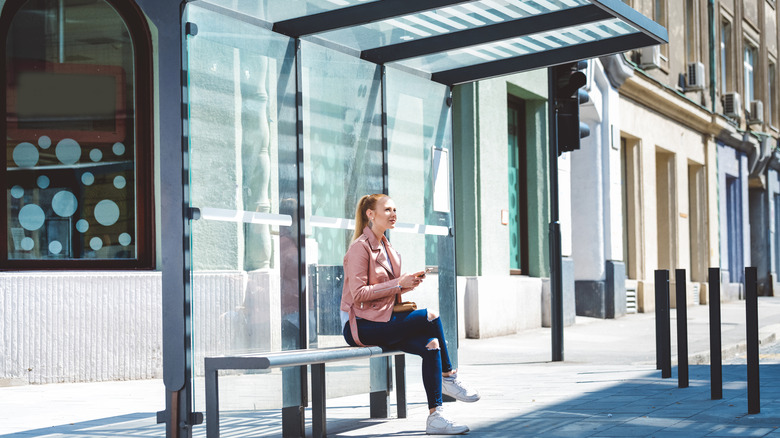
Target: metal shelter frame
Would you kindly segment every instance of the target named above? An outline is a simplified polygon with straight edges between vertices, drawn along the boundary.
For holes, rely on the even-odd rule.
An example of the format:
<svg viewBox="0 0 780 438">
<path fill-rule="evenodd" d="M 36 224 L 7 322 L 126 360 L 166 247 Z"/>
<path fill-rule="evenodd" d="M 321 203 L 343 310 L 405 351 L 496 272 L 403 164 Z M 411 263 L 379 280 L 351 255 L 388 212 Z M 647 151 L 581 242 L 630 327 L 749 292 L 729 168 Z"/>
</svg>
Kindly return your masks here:
<svg viewBox="0 0 780 438">
<path fill-rule="evenodd" d="M 427 0 L 404 0 L 344 1 L 345 5 L 315 0 L 296 2 L 268 0 L 264 2 L 289 15 L 278 20 L 271 16 L 248 18 L 275 32 L 325 45 L 375 63 L 405 70 L 449 86 L 626 51 L 631 49 L 669 42 L 666 29 L 617 0 Z M 167 437 L 191 437 L 194 425 L 202 422 L 203 415 L 192 410 L 192 343 L 190 226 L 191 214 L 188 196 L 189 172 L 187 154 L 186 34 L 192 30 L 182 19 L 187 0 L 134 0 L 156 30 L 156 75 L 158 95 L 154 107 L 157 112 L 160 168 L 164 170 L 160 176 L 162 256 L 163 354 L 166 409 L 158 414 L 158 422 L 165 422 Z M 456 16 L 454 7 L 467 7 L 481 15 L 480 20 L 472 19 L 472 25 L 461 24 L 456 31 L 435 32 L 418 30 L 415 37 L 406 32 L 400 41 L 378 35 L 376 40 L 384 43 L 367 47 L 341 42 L 337 33 L 346 30 L 371 34 L 373 24 L 409 17 L 418 21 L 435 13 L 440 20 Z M 231 15 L 250 15 L 226 6 L 227 0 L 196 0 Z M 616 31 L 612 33 L 593 27 L 603 22 Z M 427 29 L 441 28 L 440 24 L 428 23 Z M 412 29 L 409 24 L 392 29 Z M 501 18 L 489 24 L 491 16 Z M 536 36 L 534 40 L 517 40 Z"/>
</svg>

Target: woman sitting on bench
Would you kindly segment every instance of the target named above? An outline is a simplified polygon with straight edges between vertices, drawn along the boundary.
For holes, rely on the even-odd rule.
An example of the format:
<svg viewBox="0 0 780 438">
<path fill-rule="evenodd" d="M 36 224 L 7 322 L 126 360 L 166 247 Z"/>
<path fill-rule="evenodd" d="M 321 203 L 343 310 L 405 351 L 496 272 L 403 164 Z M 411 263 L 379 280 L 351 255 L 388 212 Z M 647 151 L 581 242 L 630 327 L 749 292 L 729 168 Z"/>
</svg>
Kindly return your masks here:
<svg viewBox="0 0 780 438">
<path fill-rule="evenodd" d="M 422 375 L 430 412 L 426 427 L 426 434 L 461 434 L 469 431 L 467 426 L 457 424 L 443 415 L 442 393 L 468 403 L 479 400 L 478 393 L 464 386 L 457 376 L 457 370 L 452 369 L 440 319 L 436 314 L 426 309 L 399 311 L 394 312 L 393 307 L 400 302 L 401 294 L 411 291 L 424 280 L 426 272 L 402 273 L 400 257 L 390 244 L 384 234 L 386 230 L 394 228 L 397 217 L 396 205 L 389 196 L 382 194 L 365 195 L 359 201 L 356 210 L 356 227 L 352 242 L 344 258 L 344 268 L 345 276 L 341 304 L 341 310 L 344 336 L 348 344 L 354 346 L 376 345 L 417 355 L 422 358 Z"/>
</svg>

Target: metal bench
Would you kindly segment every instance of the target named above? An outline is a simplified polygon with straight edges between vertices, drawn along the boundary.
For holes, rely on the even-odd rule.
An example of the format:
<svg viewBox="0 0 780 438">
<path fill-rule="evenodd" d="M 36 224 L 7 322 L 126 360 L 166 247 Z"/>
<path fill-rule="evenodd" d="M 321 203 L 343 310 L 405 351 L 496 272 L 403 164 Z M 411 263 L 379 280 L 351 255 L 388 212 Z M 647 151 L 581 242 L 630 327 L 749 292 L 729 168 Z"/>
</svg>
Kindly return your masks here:
<svg viewBox="0 0 780 438">
<path fill-rule="evenodd" d="M 399 418 L 406 418 L 405 363 L 404 353 L 396 350 L 385 351 L 380 347 L 343 347 L 286 351 L 205 358 L 205 393 L 206 403 L 207 437 L 216 438 L 220 437 L 219 416 L 218 370 L 255 370 L 311 365 L 312 405 L 312 437 L 322 437 L 326 435 L 326 418 L 325 363 L 365 358 L 372 358 L 388 356 L 395 356 L 395 370 L 397 413 Z M 388 394 L 391 382 L 390 367 L 387 366 L 387 387 L 380 391 L 372 391 L 370 399 L 371 418 L 388 418 Z M 301 436 L 305 436 L 305 430 L 301 430 Z"/>
</svg>

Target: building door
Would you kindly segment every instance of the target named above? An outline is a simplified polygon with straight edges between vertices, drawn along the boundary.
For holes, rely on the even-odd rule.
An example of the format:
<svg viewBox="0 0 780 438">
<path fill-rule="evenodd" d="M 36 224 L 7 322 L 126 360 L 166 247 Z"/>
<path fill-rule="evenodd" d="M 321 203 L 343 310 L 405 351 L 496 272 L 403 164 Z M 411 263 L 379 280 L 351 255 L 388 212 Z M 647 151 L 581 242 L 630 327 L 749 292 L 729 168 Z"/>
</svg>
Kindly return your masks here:
<svg viewBox="0 0 780 438">
<path fill-rule="evenodd" d="M 730 275 L 730 282 L 734 283 L 738 283 L 742 281 L 742 271 L 744 267 L 743 238 L 742 230 L 741 191 L 741 186 L 739 178 L 727 176 L 726 182 L 727 222 L 728 260 L 728 268 Z"/>
<path fill-rule="evenodd" d="M 674 155 L 664 151 L 656 151 L 656 199 L 657 233 L 658 269 L 674 269 L 676 265 L 676 247 L 677 243 L 675 198 L 676 186 L 674 179 Z"/>
<path fill-rule="evenodd" d="M 623 240 L 626 268 L 626 278 L 635 280 L 643 278 L 642 271 L 642 253 L 641 249 L 643 240 L 642 233 L 641 208 L 642 210 L 640 177 L 641 169 L 638 141 L 621 138 L 621 170 L 622 204 L 624 225 L 623 230 Z"/>
<path fill-rule="evenodd" d="M 697 164 L 690 164 L 688 168 L 689 188 L 689 215 L 688 219 L 689 223 L 690 239 L 690 280 L 696 282 L 703 282 L 707 280 L 708 254 L 708 241 L 707 237 L 708 229 L 706 221 L 706 194 L 704 166 Z"/>
<path fill-rule="evenodd" d="M 525 117 L 525 104 L 523 100 L 510 96 L 508 100 L 508 178 L 509 204 L 510 262 L 510 272 L 528 275 L 529 271 L 528 240 L 528 218 L 526 140 Z"/>
<path fill-rule="evenodd" d="M 780 275 L 780 194 L 776 194 L 774 197 L 773 211 L 775 224 L 774 229 L 774 267 L 775 276 L 774 281 L 777 282 Z"/>
</svg>

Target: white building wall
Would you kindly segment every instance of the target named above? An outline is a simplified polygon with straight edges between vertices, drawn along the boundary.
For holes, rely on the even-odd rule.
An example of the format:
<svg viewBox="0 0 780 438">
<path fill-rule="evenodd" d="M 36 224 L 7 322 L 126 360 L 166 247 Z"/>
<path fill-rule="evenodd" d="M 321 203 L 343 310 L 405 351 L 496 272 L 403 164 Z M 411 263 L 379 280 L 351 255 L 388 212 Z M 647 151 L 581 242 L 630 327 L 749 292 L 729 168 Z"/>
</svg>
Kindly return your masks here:
<svg viewBox="0 0 780 438">
<path fill-rule="evenodd" d="M 571 153 L 572 166 L 571 175 L 571 185 L 573 194 L 571 201 L 573 214 L 572 220 L 577 222 L 573 226 L 577 233 L 577 240 L 573 247 L 574 271 L 576 280 L 602 280 L 606 279 L 605 262 L 607 258 L 607 249 L 612 238 L 607 233 L 609 222 L 609 201 L 606 197 L 610 196 L 609 185 L 609 149 L 608 140 L 609 122 L 603 118 L 606 114 L 604 106 L 609 103 L 608 91 L 609 87 L 600 62 L 591 62 L 589 66 L 590 84 L 588 90 L 590 102 L 581 106 L 580 120 L 589 125 L 591 131 L 589 136 L 581 140 L 581 149 Z"/>
</svg>

